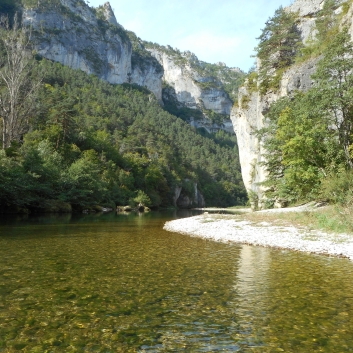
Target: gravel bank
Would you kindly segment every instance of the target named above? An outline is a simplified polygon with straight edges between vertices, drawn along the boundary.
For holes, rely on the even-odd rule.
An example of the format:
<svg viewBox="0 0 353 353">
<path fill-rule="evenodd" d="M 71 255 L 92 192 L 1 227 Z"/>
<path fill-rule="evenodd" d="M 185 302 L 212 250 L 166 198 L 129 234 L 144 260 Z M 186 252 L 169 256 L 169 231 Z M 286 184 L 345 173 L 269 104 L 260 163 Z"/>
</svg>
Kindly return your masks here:
<svg viewBox="0 0 353 353">
<path fill-rule="evenodd" d="M 353 260 L 353 236 L 346 234 L 330 234 L 315 230 L 302 229 L 290 226 L 275 226 L 266 222 L 256 223 L 242 220 L 239 216 L 210 214 L 205 213 L 203 215 L 166 222 L 164 229 L 170 231 L 222 242 L 231 242 L 284 249 L 343 257 Z"/>
</svg>

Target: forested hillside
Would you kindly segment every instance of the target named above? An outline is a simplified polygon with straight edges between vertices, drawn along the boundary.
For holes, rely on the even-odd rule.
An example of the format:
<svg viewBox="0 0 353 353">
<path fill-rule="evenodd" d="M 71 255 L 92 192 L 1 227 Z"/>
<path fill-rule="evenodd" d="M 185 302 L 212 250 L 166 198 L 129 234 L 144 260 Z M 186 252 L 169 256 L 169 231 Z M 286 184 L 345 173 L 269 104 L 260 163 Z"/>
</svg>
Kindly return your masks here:
<svg viewBox="0 0 353 353">
<path fill-rule="evenodd" d="M 241 179 L 236 143 L 221 133 L 217 136 L 204 137 L 180 119 L 171 115 L 162 109 L 153 95 L 145 89 L 130 85 L 112 85 L 95 77 L 43 59 L 36 62 L 38 69 L 45 74 L 36 103 L 36 114 L 31 118 L 28 131 L 20 141 L 13 141 L 11 147 L 0 151 L 0 203 L 3 211 L 15 206 L 40 210 L 50 207 L 54 199 L 71 204 L 75 210 L 97 205 L 127 204 L 138 195 L 148 196 L 151 206 L 172 206 L 175 186 L 182 186 L 185 192 L 194 193 L 193 185 L 196 181 L 208 205 L 223 206 L 242 204 L 246 201 L 246 195 Z"/>
</svg>

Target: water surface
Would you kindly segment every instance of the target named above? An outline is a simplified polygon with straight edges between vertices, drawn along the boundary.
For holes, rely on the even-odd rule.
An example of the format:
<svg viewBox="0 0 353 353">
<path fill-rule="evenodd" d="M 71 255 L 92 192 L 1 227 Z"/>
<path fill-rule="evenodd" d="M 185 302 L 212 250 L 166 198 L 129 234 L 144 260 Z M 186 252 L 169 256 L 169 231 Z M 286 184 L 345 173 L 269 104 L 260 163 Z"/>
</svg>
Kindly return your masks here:
<svg viewBox="0 0 353 353">
<path fill-rule="evenodd" d="M 222 244 L 163 231 L 162 226 L 167 219 L 189 215 L 185 214 L 151 212 L 143 215 L 82 215 L 0 218 L 0 352 L 251 352 L 353 352 L 353 264 L 348 260 L 232 244 Z"/>
</svg>

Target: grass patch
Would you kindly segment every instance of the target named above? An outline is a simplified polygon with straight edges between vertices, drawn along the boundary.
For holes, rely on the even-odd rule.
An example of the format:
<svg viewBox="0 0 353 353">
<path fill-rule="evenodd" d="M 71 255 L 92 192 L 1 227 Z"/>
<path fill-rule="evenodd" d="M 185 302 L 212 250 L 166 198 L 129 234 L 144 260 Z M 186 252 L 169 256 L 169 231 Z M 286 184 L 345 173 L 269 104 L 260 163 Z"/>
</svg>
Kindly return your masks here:
<svg viewBox="0 0 353 353">
<path fill-rule="evenodd" d="M 302 228 L 320 230 L 331 233 L 353 233 L 353 209 L 336 205 L 312 211 L 300 212 L 274 213 L 260 213 L 256 212 L 243 215 L 244 219 L 254 222 L 269 222 L 277 226 L 293 226 L 298 228 Z"/>
</svg>

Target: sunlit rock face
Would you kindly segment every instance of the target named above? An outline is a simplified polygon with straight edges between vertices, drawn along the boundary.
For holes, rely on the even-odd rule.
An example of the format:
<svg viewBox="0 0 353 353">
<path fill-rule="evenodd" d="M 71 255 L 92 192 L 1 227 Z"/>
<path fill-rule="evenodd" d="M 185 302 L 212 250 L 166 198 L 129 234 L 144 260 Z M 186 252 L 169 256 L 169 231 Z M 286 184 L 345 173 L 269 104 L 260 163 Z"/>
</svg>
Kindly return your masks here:
<svg viewBox="0 0 353 353">
<path fill-rule="evenodd" d="M 213 77 L 207 77 L 188 65 L 181 64 L 175 58 L 161 51 L 153 50 L 147 55 L 141 39 L 136 48 L 132 43 L 128 33 L 117 21 L 111 7 L 108 2 L 97 8 L 91 8 L 82 0 L 54 0 L 52 1 L 38 1 L 35 6 L 25 6 L 22 10 L 22 21 L 24 25 L 31 28 L 31 36 L 35 50 L 39 55 L 75 69 L 81 70 L 89 74 L 95 74 L 100 78 L 113 84 L 134 83 L 147 88 L 155 95 L 158 101 L 162 104 L 162 85 L 163 79 L 174 88 L 178 101 L 187 107 L 204 111 L 211 111 L 230 116 L 232 102 L 228 95 L 221 87 L 222 83 Z M 197 122 L 210 131 L 220 128 L 231 131 L 229 127 L 231 123 L 229 118 L 223 126 L 211 126 L 206 115 L 204 121 Z M 185 52 L 185 61 L 192 60 L 198 63 L 198 59 L 191 52 Z"/>
<path fill-rule="evenodd" d="M 301 32 L 303 42 L 306 42 L 311 36 L 315 36 L 315 22 L 318 12 L 322 9 L 324 2 L 323 0 L 296 0 L 292 5 L 287 8 L 288 11 L 299 14 L 299 20 L 298 27 Z"/>
<path fill-rule="evenodd" d="M 174 56 L 157 49 L 148 49 L 151 53 L 159 62 L 163 66 L 164 72 L 163 78 L 168 84 L 174 88 L 178 101 L 188 107 L 194 109 L 204 108 L 222 114 L 229 115 L 231 109 L 232 103 L 228 96 L 223 90 L 218 88 L 211 84 L 206 84 L 211 82 L 211 78 L 202 76 L 188 64 L 187 57 L 188 53 L 184 54 L 186 60 L 182 61 Z"/>
<path fill-rule="evenodd" d="M 231 112 L 231 117 L 238 142 L 243 181 L 247 190 L 251 193 L 258 196 L 259 200 L 259 206 L 261 207 L 264 200 L 264 189 L 260 184 L 266 180 L 266 171 L 262 165 L 264 149 L 261 143 L 256 136 L 255 132 L 265 126 L 265 115 L 268 111 L 272 103 L 284 96 L 289 96 L 298 90 L 305 91 L 312 87 L 313 83 L 311 75 L 315 72 L 318 59 L 313 59 L 299 65 L 294 65 L 285 72 L 280 83 L 280 89 L 276 92 L 270 91 L 265 95 L 261 96 L 259 92 L 248 92 L 246 86 L 241 87 L 239 91 L 238 105 L 234 106 Z M 315 21 L 319 12 L 324 7 L 324 0 L 296 0 L 292 5 L 286 8 L 286 11 L 297 13 L 299 17 L 298 27 L 304 44 L 311 38 L 315 38 Z M 348 26 L 353 35 L 353 8 L 351 7 L 346 15 L 342 19 L 342 25 Z M 337 8 L 335 12 L 338 15 L 342 10 L 341 1 L 337 0 Z M 248 103 L 242 107 L 241 104 L 243 96 L 246 96 Z M 258 61 L 257 70 L 259 70 L 261 64 Z"/>
<path fill-rule="evenodd" d="M 312 87 L 313 83 L 311 76 L 315 71 L 317 60 L 313 60 L 298 66 L 294 66 L 285 72 L 281 81 L 280 88 L 277 93 L 271 92 L 262 97 L 259 92 L 248 93 L 246 87 L 242 87 L 239 91 L 239 107 L 232 108 L 231 117 L 238 142 L 240 162 L 242 170 L 242 176 L 246 189 L 255 192 L 261 201 L 263 194 L 263 188 L 259 184 L 266 180 L 266 173 L 261 163 L 263 160 L 263 147 L 256 136 L 255 131 L 264 127 L 264 115 L 269 109 L 272 103 L 281 97 L 290 95 L 297 90 L 304 91 Z M 241 107 L 241 102 L 244 95 L 249 96 L 250 100 L 246 107 Z"/>
<path fill-rule="evenodd" d="M 131 45 L 122 28 L 118 24 L 108 2 L 99 9 L 92 9 L 82 1 L 68 0 L 60 0 L 60 5 L 40 5 L 35 8 L 24 8 L 22 18 L 24 25 L 32 27 L 32 36 L 35 49 L 41 56 L 68 66 L 74 69 L 79 69 L 90 74 L 92 73 L 109 82 L 115 84 L 127 82 L 128 74 L 131 70 Z"/>
<path fill-rule="evenodd" d="M 162 86 L 163 68 L 158 65 L 150 60 L 146 60 L 143 64 L 132 65 L 132 76 L 131 74 L 132 83 L 134 83 L 147 88 L 152 92 L 153 92 L 156 97 L 161 104 L 162 102 Z"/>
<path fill-rule="evenodd" d="M 162 92 L 162 80 L 163 72 L 157 69 L 155 64 L 149 60 L 132 65 L 132 45 L 124 29 L 117 21 L 109 3 L 95 9 L 88 6 L 83 0 L 60 0 L 57 4 L 43 5 L 39 2 L 37 7 L 25 7 L 23 11 L 22 20 L 25 25 L 32 28 L 32 37 L 34 48 L 39 55 L 75 69 L 81 70 L 89 74 L 95 74 L 100 78 L 114 84 L 120 84 L 128 82 L 138 84 L 147 88 L 153 92 L 158 100 L 161 100 Z"/>
</svg>

